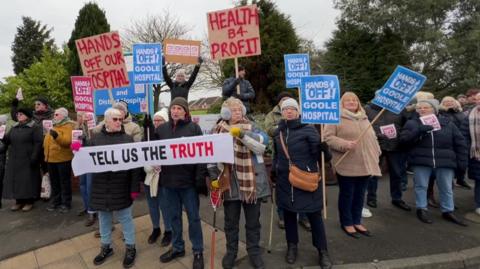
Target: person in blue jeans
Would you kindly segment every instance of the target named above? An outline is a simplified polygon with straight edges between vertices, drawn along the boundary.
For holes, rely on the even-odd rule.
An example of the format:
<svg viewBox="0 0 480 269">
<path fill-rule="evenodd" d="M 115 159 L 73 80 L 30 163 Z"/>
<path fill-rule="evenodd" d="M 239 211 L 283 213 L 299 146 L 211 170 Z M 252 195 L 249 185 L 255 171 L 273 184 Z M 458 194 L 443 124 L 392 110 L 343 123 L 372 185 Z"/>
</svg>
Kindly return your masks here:
<svg viewBox="0 0 480 269">
<path fill-rule="evenodd" d="M 196 269 L 204 269 L 203 250 L 203 238 L 199 213 L 199 194 L 208 195 L 208 189 L 206 184 L 206 180 L 208 175 L 206 164 L 185 164 L 183 165 L 174 165 L 162 166 L 160 174 L 160 184 L 164 189 L 164 194 L 167 201 L 168 214 L 170 215 L 172 228 L 172 248 L 160 256 L 161 263 L 167 263 L 179 257 L 185 256 L 185 244 L 183 239 L 182 212 L 182 206 L 184 207 L 188 218 L 189 226 L 189 237 L 192 244 L 193 256 L 193 264 L 191 268 Z M 154 138 L 157 140 L 203 135 L 201 127 L 192 121 L 189 112 L 188 103 L 186 99 L 181 97 L 177 97 L 172 100 L 169 110 L 169 122 L 163 124 L 156 128 Z"/>
<path fill-rule="evenodd" d="M 432 121 L 428 124 L 427 119 L 438 114 L 438 110 L 439 102 L 435 99 L 417 100 L 416 109 L 418 116 L 411 119 L 406 123 L 400 134 L 400 142 L 404 145 L 409 145 L 410 149 L 408 157 L 408 161 L 412 167 L 414 174 L 414 184 L 417 212 L 417 216 L 420 221 L 429 224 L 433 222 L 428 213 L 427 191 L 429 180 L 432 174 L 435 175 L 435 179 L 439 190 L 440 206 L 442 213 L 442 217 L 448 221 L 463 226 L 467 226 L 464 222 L 453 214 L 454 210 L 454 201 L 452 188 L 454 175 L 456 169 L 466 169 L 468 152 L 465 139 L 453 122 L 440 115 L 437 121 Z"/>
<path fill-rule="evenodd" d="M 86 212 L 88 215 L 87 219 L 85 222 L 85 226 L 89 227 L 93 225 L 96 221 L 97 215 L 95 211 L 90 208 L 89 204 L 90 196 L 92 181 L 92 174 L 85 174 L 80 176 L 80 192 L 82 197 L 82 201 L 84 205 L 84 208 L 78 212 L 77 216 L 83 216 Z"/>
</svg>

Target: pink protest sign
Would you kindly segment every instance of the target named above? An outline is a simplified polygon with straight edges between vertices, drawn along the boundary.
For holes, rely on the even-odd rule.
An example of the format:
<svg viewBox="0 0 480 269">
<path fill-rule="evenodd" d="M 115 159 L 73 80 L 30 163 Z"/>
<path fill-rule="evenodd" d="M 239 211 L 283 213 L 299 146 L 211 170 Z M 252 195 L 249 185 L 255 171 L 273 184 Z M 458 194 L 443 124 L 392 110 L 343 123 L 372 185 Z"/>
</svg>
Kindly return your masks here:
<svg viewBox="0 0 480 269">
<path fill-rule="evenodd" d="M 72 76 L 71 79 L 74 103 L 76 112 L 81 112 L 79 111 L 88 112 L 94 112 L 93 89 L 93 82 L 91 77 L 83 76 Z"/>
<path fill-rule="evenodd" d="M 386 136 L 387 138 L 392 139 L 396 138 L 397 136 L 397 132 L 394 124 L 392 124 L 388 125 L 380 126 L 380 130 L 382 134 Z"/>
<path fill-rule="evenodd" d="M 441 129 L 441 126 L 436 115 L 432 114 L 431 114 L 429 115 L 428 115 L 420 117 L 421 122 L 425 125 L 429 125 L 433 127 L 433 131 L 437 131 Z"/>
</svg>

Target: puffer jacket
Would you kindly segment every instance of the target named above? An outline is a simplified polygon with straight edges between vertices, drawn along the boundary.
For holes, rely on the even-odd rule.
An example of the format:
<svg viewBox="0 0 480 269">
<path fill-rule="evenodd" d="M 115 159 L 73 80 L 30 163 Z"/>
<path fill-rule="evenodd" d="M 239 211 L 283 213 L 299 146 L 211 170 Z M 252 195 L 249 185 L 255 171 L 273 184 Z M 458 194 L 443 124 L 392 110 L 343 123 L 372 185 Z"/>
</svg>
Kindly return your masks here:
<svg viewBox="0 0 480 269">
<path fill-rule="evenodd" d="M 224 99 L 231 97 L 235 97 L 241 100 L 245 107 L 246 107 L 247 113 L 251 112 L 250 111 L 250 106 L 249 101 L 255 99 L 255 92 L 251 84 L 248 80 L 244 79 L 236 78 L 232 77 L 225 80 L 222 89 L 222 95 Z M 240 90 L 240 94 L 237 94 L 237 85 L 239 85 Z"/>
<path fill-rule="evenodd" d="M 447 118 L 451 121 L 460 129 L 463 122 L 466 117 L 466 115 L 460 110 L 462 109 L 449 108 L 451 109 L 442 108 L 442 106 L 439 110 L 439 114 Z"/>
<path fill-rule="evenodd" d="M 70 147 L 72 136 L 72 130 L 74 129 L 75 123 L 69 120 L 59 124 L 53 126 L 53 130 L 57 132 L 58 135 L 55 139 L 49 132 L 45 135 L 43 143 L 45 162 L 50 163 L 58 163 L 71 161 L 73 157 L 72 149 L 71 151 Z"/>
<path fill-rule="evenodd" d="M 437 131 L 422 132 L 419 127 L 423 125 L 418 117 L 408 121 L 400 133 L 400 142 L 405 145 L 409 145 L 410 149 L 408 159 L 408 163 L 413 166 L 425 166 L 435 168 L 447 168 L 465 170 L 468 156 L 467 143 L 457 127 L 450 120 L 440 115 L 438 118 L 442 129 Z"/>
</svg>

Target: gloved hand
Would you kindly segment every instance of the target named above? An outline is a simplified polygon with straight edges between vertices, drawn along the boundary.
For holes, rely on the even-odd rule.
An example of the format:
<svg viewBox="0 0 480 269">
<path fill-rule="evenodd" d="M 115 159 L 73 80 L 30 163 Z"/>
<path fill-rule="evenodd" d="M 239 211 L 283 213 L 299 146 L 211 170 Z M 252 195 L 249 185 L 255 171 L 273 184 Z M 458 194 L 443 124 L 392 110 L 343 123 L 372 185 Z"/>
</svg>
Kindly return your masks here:
<svg viewBox="0 0 480 269">
<path fill-rule="evenodd" d="M 327 143 L 325 142 L 321 142 L 320 144 L 319 142 L 318 148 L 320 153 L 322 152 L 326 153 L 329 152 L 329 148 Z"/>
<path fill-rule="evenodd" d="M 14 107 L 18 107 L 19 103 L 19 100 L 16 98 L 14 98 L 11 103 L 12 106 Z"/>
<path fill-rule="evenodd" d="M 75 153 L 75 152 L 80 151 L 78 150 L 82 147 L 82 143 L 79 141 L 73 141 L 70 146 L 71 150 Z"/>
<path fill-rule="evenodd" d="M 138 192 L 132 192 L 131 191 L 130 196 L 133 202 L 136 198 L 138 198 L 138 197 L 140 193 Z"/>
<path fill-rule="evenodd" d="M 198 58 L 198 63 L 201 64 L 205 61 L 203 59 L 200 55 Z"/>
<path fill-rule="evenodd" d="M 421 125 L 420 124 L 419 129 L 421 133 L 426 133 L 433 130 L 434 128 L 432 126 L 428 125 Z"/>
<path fill-rule="evenodd" d="M 241 82 L 241 78 L 236 78 L 235 83 L 238 84 Z"/>
<path fill-rule="evenodd" d="M 237 127 L 233 127 L 230 129 L 230 133 L 233 137 L 242 138 L 244 137 L 245 133 L 241 128 Z"/>
<path fill-rule="evenodd" d="M 49 132 L 51 136 L 55 139 L 58 137 L 58 133 L 54 130 L 52 128 Z"/>
<path fill-rule="evenodd" d="M 219 180 L 215 179 L 213 181 L 212 179 L 210 184 L 212 189 L 219 189 L 220 187 Z"/>
</svg>

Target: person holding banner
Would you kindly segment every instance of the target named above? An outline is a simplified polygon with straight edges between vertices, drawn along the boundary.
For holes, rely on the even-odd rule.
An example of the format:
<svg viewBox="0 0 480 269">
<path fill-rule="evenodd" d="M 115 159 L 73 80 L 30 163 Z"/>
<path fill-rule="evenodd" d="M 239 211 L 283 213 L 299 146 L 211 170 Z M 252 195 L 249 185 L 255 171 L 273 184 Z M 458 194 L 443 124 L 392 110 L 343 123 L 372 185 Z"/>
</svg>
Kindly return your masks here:
<svg viewBox="0 0 480 269">
<path fill-rule="evenodd" d="M 185 69 L 181 69 L 177 70 L 175 75 L 175 79 L 174 81 L 170 78 L 165 62 L 162 69 L 164 78 L 166 83 L 170 90 L 171 98 L 170 100 L 174 100 L 177 97 L 181 97 L 188 100 L 189 91 L 193 84 L 199 72 L 199 70 L 203 61 L 202 57 L 198 57 L 198 64 L 196 64 L 194 69 L 187 82 L 186 77 Z"/>
<path fill-rule="evenodd" d="M 172 237 L 171 219 L 169 215 L 167 206 L 168 202 L 165 198 L 164 190 L 162 186 L 160 186 L 159 179 L 161 168 L 160 166 L 151 166 L 149 165 L 144 167 L 145 172 L 146 174 L 144 184 L 144 188 L 149 208 L 149 212 L 153 228 L 152 232 L 148 239 L 148 243 L 152 244 L 156 242 L 161 233 L 160 224 L 160 217 L 163 216 L 163 221 L 165 229 L 164 235 L 161 241 L 161 246 L 166 247 L 171 243 Z M 153 115 L 153 125 L 156 129 L 162 124 L 168 122 L 168 113 L 164 110 L 160 110 Z"/>
<path fill-rule="evenodd" d="M 222 87 L 222 95 L 224 99 L 231 97 L 236 97 L 242 101 L 247 110 L 247 114 L 252 113 L 249 102 L 255 98 L 255 92 L 250 82 L 245 79 L 246 71 L 245 67 L 240 65 L 238 68 L 238 78 L 232 77 L 225 80 Z M 239 93 L 237 90 L 237 86 L 240 88 Z"/>
<path fill-rule="evenodd" d="M 129 268 L 133 266 L 136 257 L 135 238 L 135 230 L 132 213 L 132 203 L 138 196 L 140 191 L 141 169 L 135 168 L 136 169 L 102 172 L 93 174 L 90 201 L 90 207 L 98 212 L 99 223 L 101 242 L 101 249 L 99 254 L 94 258 L 93 263 L 97 265 L 103 264 L 107 258 L 113 255 L 112 242 L 112 237 L 111 239 L 113 214 L 122 226 L 123 236 L 126 246 L 126 250 L 123 262 L 124 268 Z M 105 111 L 105 121 L 100 132 L 93 135 L 91 139 L 88 141 L 87 146 L 97 146 L 130 143 L 134 142 L 132 137 L 125 132 L 125 127 L 122 125 L 124 113 L 116 108 L 110 108 Z"/>
<path fill-rule="evenodd" d="M 400 142 L 404 145 L 410 145 L 408 161 L 412 167 L 414 174 L 414 181 L 417 212 L 417 216 L 420 221 L 429 224 L 433 222 L 428 213 L 427 202 L 427 190 L 430 177 L 433 173 L 439 189 L 440 205 L 442 216 L 446 220 L 465 227 L 465 223 L 453 214 L 454 208 L 454 201 L 453 197 L 452 186 L 455 169 L 466 169 L 468 152 L 465 139 L 456 126 L 446 118 L 442 117 L 437 118 L 439 102 L 435 99 L 423 99 L 417 101 L 416 107 L 419 117 L 407 121 L 400 133 Z"/>
<path fill-rule="evenodd" d="M 315 172 L 319 172 L 318 159 L 318 155 L 324 152 L 327 160 L 331 157 L 326 143 L 320 143 L 319 134 L 312 125 L 302 124 L 300 118 L 300 107 L 296 100 L 290 98 L 283 101 L 281 105 L 282 119 L 279 124 L 275 139 L 276 165 L 277 179 L 276 190 L 278 207 L 282 209 L 284 213 L 286 239 L 287 241 L 287 252 L 285 258 L 288 264 L 292 264 L 296 263 L 298 248 L 298 238 L 297 215 L 300 213 L 305 213 L 310 221 L 311 227 L 313 246 L 318 249 L 319 259 L 319 264 L 322 269 L 331 268 L 332 264 L 327 248 L 327 241 L 324 224 L 322 219 L 323 197 L 322 188 L 320 187 L 313 191 L 306 191 L 292 186 L 289 180 L 290 166 L 291 163 L 304 171 Z"/>
<path fill-rule="evenodd" d="M 336 163 L 347 152 L 345 159 L 336 166 L 337 177 L 339 186 L 339 192 L 338 205 L 341 228 L 347 235 L 357 239 L 360 238 L 360 234 L 368 237 L 372 234 L 362 223 L 362 212 L 367 184 L 370 177 L 375 176 L 381 176 L 379 164 L 379 158 L 381 151 L 374 130 L 371 128 L 370 123 L 357 95 L 352 92 L 345 92 L 340 100 L 341 116 L 341 121 L 339 125 L 326 125 L 325 130 L 325 139 L 332 150 L 333 162 Z M 367 129 L 363 137 L 360 135 Z"/>
<path fill-rule="evenodd" d="M 45 160 L 47 164 L 52 189 L 51 204 L 47 207 L 47 211 L 54 211 L 59 208 L 60 213 L 68 213 L 71 208 L 72 197 L 71 174 L 71 162 L 73 155 L 70 145 L 72 140 L 72 131 L 74 128 L 75 124 L 68 116 L 68 110 L 63 107 L 55 110 L 53 121 L 53 128 L 45 136 L 43 144 Z"/>
<path fill-rule="evenodd" d="M 16 199 L 16 203 L 10 208 L 13 211 L 23 210 L 28 212 L 32 209 L 35 199 L 39 198 L 41 181 L 40 163 L 42 156 L 42 143 L 43 139 L 42 128 L 33 121 L 32 110 L 25 108 L 19 108 L 15 116 L 17 121 L 5 135 L 2 142 L 7 146 L 8 151 L 4 182 L 3 199 Z"/>
<path fill-rule="evenodd" d="M 267 199 L 271 194 L 270 186 L 265 165 L 263 161 L 263 154 L 269 141 L 267 134 L 257 128 L 246 116 L 246 109 L 241 100 L 230 96 L 222 105 L 221 114 L 222 120 L 215 126 L 215 133 L 224 133 L 229 132 L 234 138 L 235 161 L 233 165 L 223 163 L 218 165 L 222 167 L 224 175 L 229 175 L 228 179 L 222 175 L 219 180 L 220 190 L 223 194 L 224 203 L 226 247 L 226 253 L 222 260 L 223 269 L 229 269 L 233 268 L 237 256 L 239 239 L 239 227 L 241 208 L 245 212 L 246 246 L 252 268 L 260 269 L 265 267 L 261 254 L 260 244 L 260 235 L 261 231 L 260 216 L 261 201 Z M 215 171 L 215 167 L 209 167 L 210 177 L 214 179 L 219 178 L 219 170 Z"/>
<path fill-rule="evenodd" d="M 182 218 L 182 207 L 184 207 L 187 214 L 189 225 L 189 236 L 192 244 L 193 256 L 193 269 L 204 269 L 203 250 L 203 239 L 199 209 L 199 194 L 209 195 L 206 183 L 207 172 L 205 164 L 185 164 L 183 165 L 176 165 L 162 166 L 160 174 L 160 185 L 164 187 L 164 193 L 172 223 L 172 248 L 160 256 L 161 263 L 168 263 L 176 258 L 185 256 L 185 245 L 182 234 L 183 233 Z M 157 140 L 170 139 L 192 136 L 201 136 L 203 133 L 199 125 L 191 121 L 187 100 L 182 97 L 177 97 L 170 102 L 169 115 L 169 122 L 161 125 L 155 130 L 155 137 Z"/>
<path fill-rule="evenodd" d="M 122 123 L 124 127 L 125 131 L 126 134 L 132 136 L 134 141 L 134 142 L 138 142 L 142 141 L 142 131 L 139 125 L 133 122 L 132 117 L 128 110 L 128 105 L 125 101 L 121 100 L 117 102 L 111 107 L 120 110 L 123 115 L 122 117 L 123 121 Z M 100 133 L 103 128 L 104 124 L 103 122 L 99 124 L 91 131 L 94 133 Z"/>
</svg>

